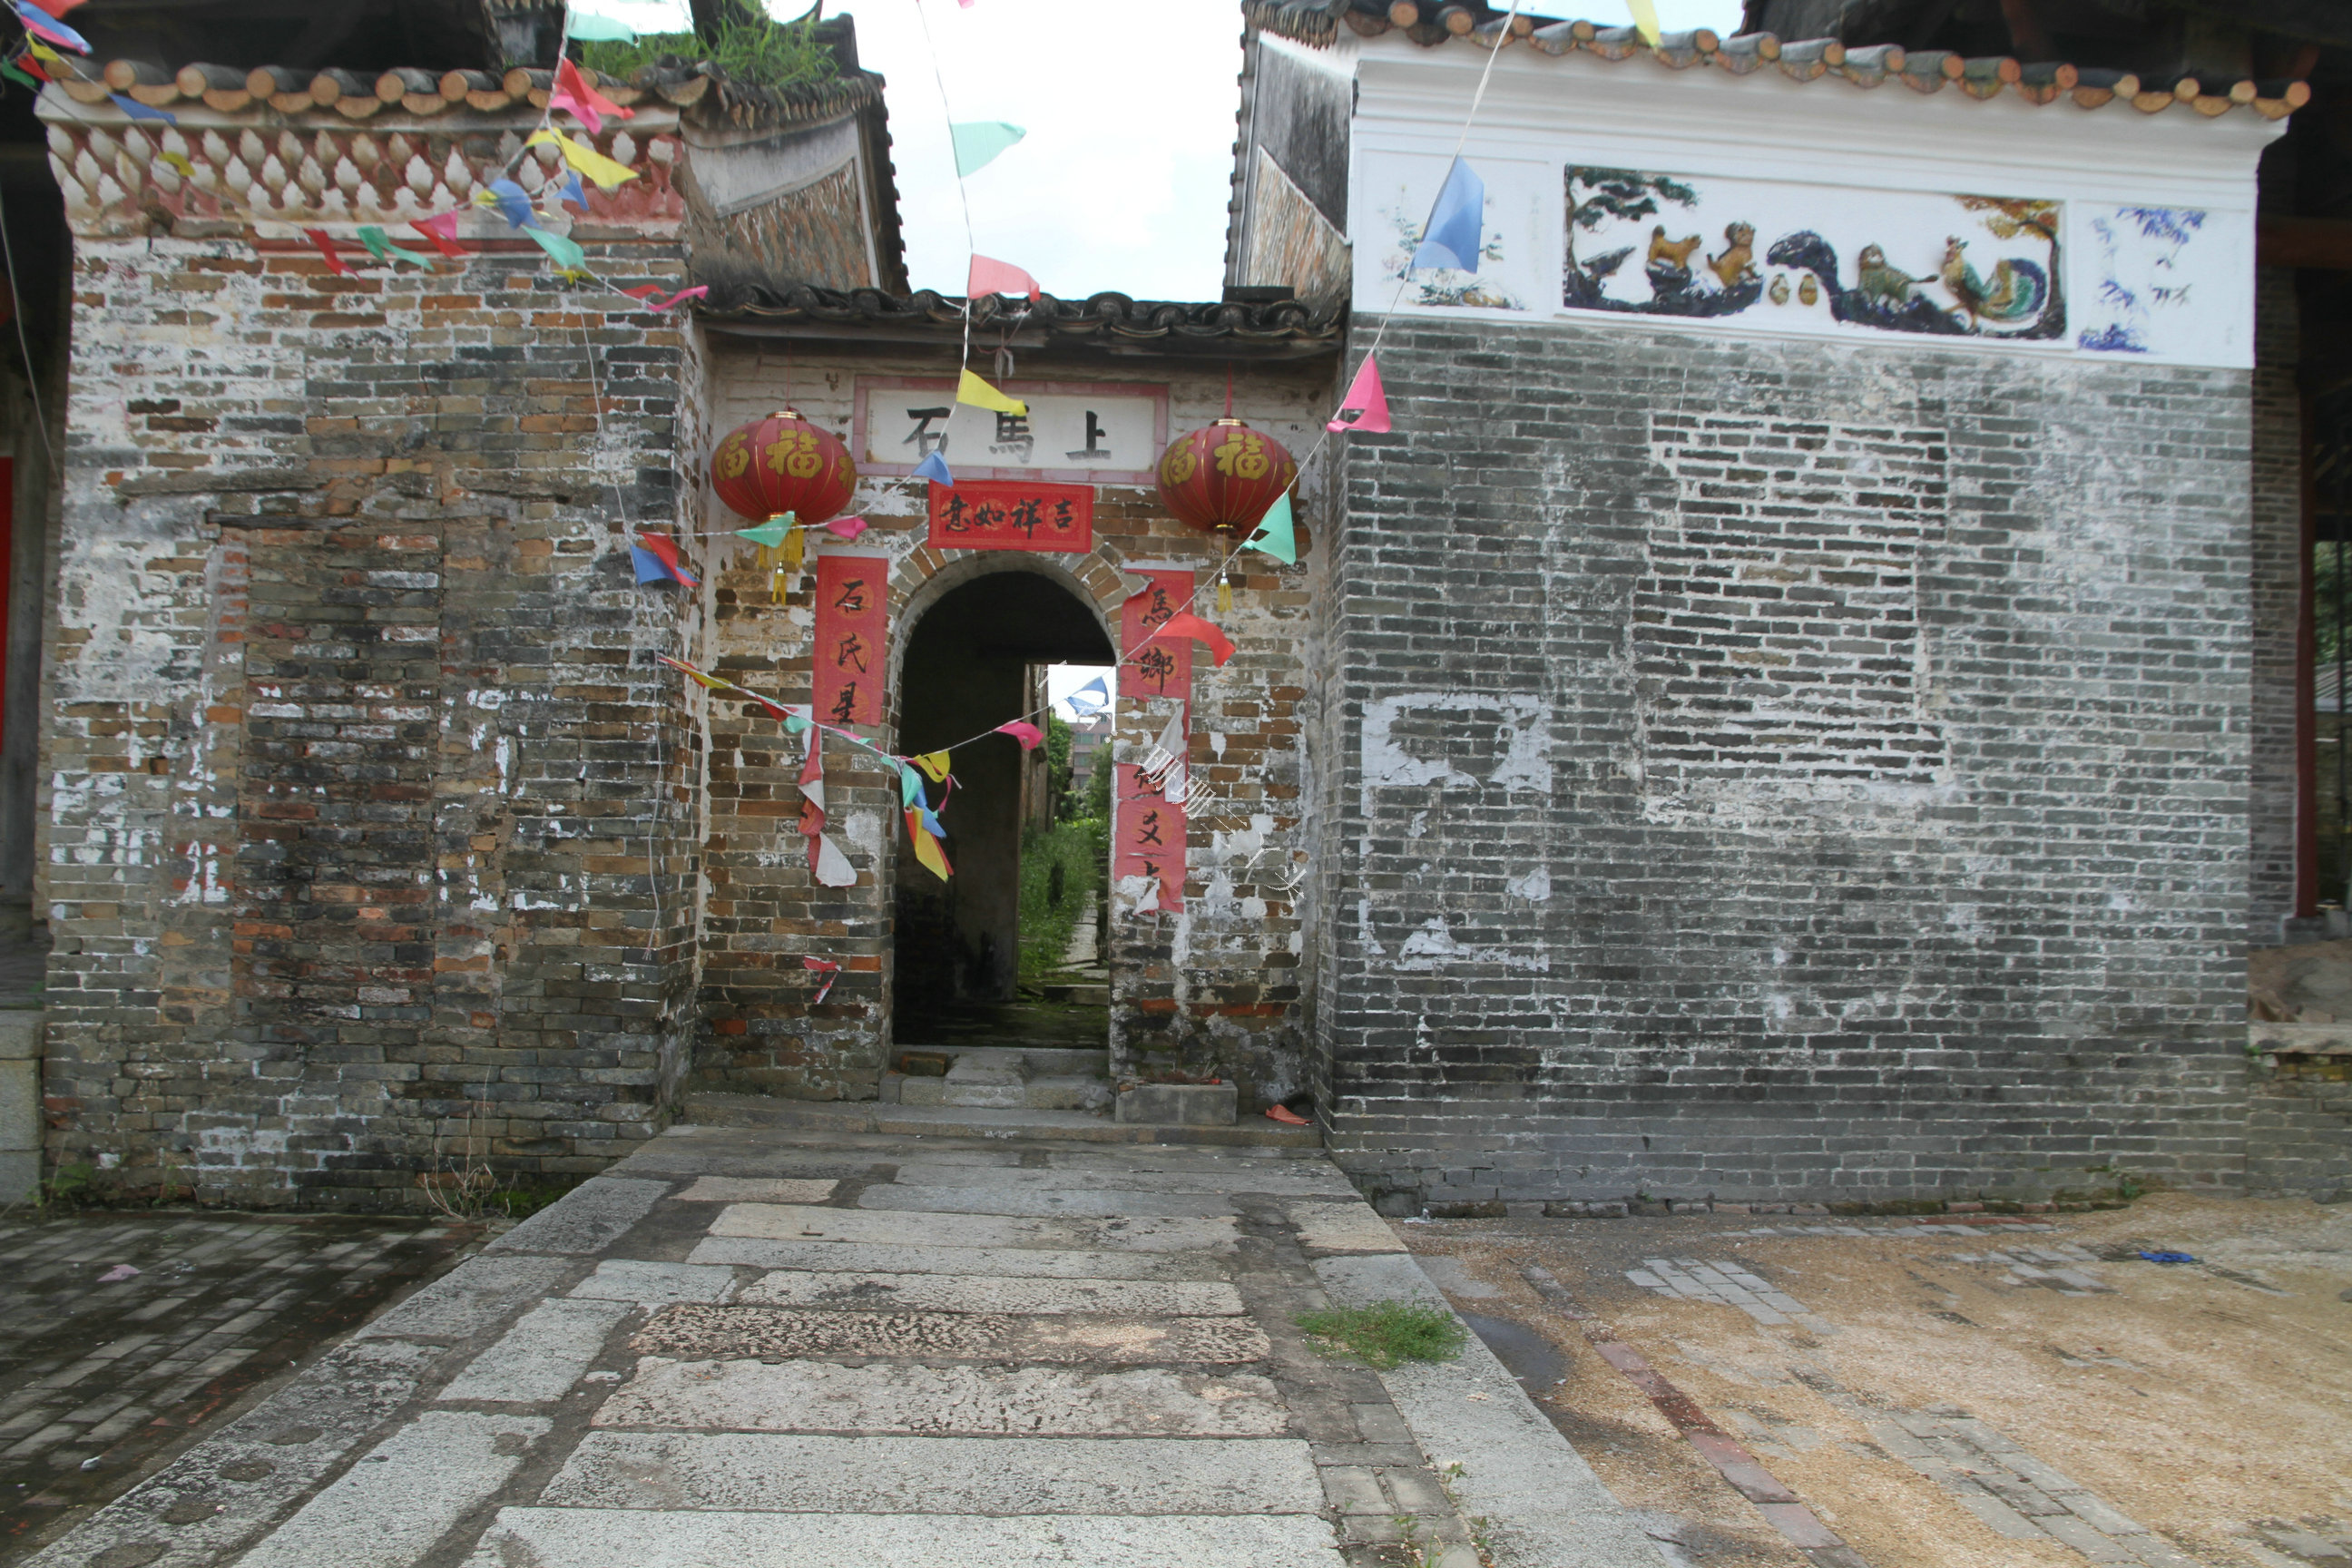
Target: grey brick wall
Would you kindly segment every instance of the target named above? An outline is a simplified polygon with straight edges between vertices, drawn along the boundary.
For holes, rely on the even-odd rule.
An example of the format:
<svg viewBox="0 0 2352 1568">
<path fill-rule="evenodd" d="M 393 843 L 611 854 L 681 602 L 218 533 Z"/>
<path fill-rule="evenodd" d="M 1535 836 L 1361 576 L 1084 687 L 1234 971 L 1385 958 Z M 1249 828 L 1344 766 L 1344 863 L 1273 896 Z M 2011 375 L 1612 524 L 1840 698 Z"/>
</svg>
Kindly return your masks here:
<svg viewBox="0 0 2352 1568">
<path fill-rule="evenodd" d="M 1395 321 L 1380 353 L 1398 430 L 1347 438 L 1344 520 L 1330 544 L 1319 713 L 1318 1071 L 1335 1152 L 1391 1208 L 1423 1202 L 1625 1194 L 1861 1199 L 2103 1188 L 2120 1173 L 2191 1186 L 2235 1184 L 2244 1170 L 2243 955 L 2248 886 L 2250 396 L 2245 373 L 1489 321 Z M 1380 324 L 1360 321 L 1353 363 Z"/>
<path fill-rule="evenodd" d="M 2303 552 L 2304 458 L 2298 370 L 2300 326 L 2294 270 L 2267 267 L 2258 271 L 2257 367 L 2253 374 L 2252 589 L 2253 672 L 2251 788 L 2251 847 L 2248 940 L 2252 946 L 2277 945 L 2282 940 L 2282 922 L 2294 915 L 2297 826 L 2296 714 Z"/>
</svg>

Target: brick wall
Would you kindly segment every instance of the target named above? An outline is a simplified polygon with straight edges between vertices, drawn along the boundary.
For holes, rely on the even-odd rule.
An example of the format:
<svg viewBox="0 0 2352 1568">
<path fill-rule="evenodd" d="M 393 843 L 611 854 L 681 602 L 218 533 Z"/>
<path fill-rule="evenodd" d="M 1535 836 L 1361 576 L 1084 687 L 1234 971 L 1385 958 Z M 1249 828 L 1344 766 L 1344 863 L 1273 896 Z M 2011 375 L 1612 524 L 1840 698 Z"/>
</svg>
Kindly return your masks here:
<svg viewBox="0 0 2352 1568">
<path fill-rule="evenodd" d="M 2282 921 L 2294 915 L 2298 797 L 2296 748 L 2302 582 L 2308 564 L 2303 558 L 2304 447 L 2298 380 L 2300 325 L 2293 269 L 2265 267 L 2258 270 L 2257 361 L 2252 387 L 2252 566 L 2251 581 L 2253 675 L 2250 811 L 2251 838 L 2248 942 L 2255 947 L 2282 942 Z"/>
<path fill-rule="evenodd" d="M 2245 374 L 1601 328 L 1398 320 L 1380 353 L 1398 432 L 1348 439 L 1345 521 L 1326 561 L 1316 848 L 1327 924 L 1313 1032 L 1333 1148 L 1391 1206 L 1507 1198 L 1656 1196 L 1869 1198 L 2102 1186 L 2120 1172 L 2194 1186 L 2234 1183 L 2243 1163 L 2242 986 L 2247 887 L 2249 399 Z"/>
<path fill-rule="evenodd" d="M 46 1088 L 52 1163 L 89 1162 L 127 1188 L 192 1180 L 208 1200 L 414 1205 L 420 1174 L 471 1151 L 527 1179 L 590 1172 L 654 1129 L 681 1063 L 697 850 L 681 794 L 694 741 L 654 651 L 684 651 L 675 601 L 631 583 L 625 522 L 676 514 L 670 449 L 692 433 L 699 359 L 678 322 L 560 282 L 537 252 L 485 256 L 441 274 L 334 278 L 309 247 L 163 237 L 79 240 L 70 442 L 47 748 L 43 889 L 54 930 Z M 591 244 L 592 266 L 624 281 L 678 277 L 674 244 Z"/>
</svg>

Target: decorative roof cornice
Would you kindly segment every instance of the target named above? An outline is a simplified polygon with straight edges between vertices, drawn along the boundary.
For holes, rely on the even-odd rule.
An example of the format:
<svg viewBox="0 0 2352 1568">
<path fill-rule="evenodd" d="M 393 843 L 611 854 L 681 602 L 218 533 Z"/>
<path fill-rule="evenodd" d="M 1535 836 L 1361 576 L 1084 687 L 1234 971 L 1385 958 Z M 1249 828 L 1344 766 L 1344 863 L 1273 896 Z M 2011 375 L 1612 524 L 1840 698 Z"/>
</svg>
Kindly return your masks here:
<svg viewBox="0 0 2352 1568">
<path fill-rule="evenodd" d="M 1338 351 L 1346 309 L 1337 304 L 1317 309 L 1298 300 L 1199 302 L 1140 301 L 1109 291 L 1079 300 L 982 298 L 972 314 L 973 331 L 987 333 L 990 347 L 1007 337 L 1017 346 L 1097 347 L 1116 352 L 1234 353 L 1295 358 Z M 964 300 L 927 289 L 901 296 L 874 289 L 836 290 L 803 284 L 713 282 L 711 295 L 695 308 L 698 317 L 714 324 L 801 334 L 940 342 L 960 338 L 964 331 Z"/>
<path fill-rule="evenodd" d="M 2037 106 L 2064 101 L 2088 110 L 2120 103 L 2148 115 L 2179 105 L 2210 119 L 2242 107 L 2266 119 L 2281 120 L 2310 100 L 2310 86 L 2302 80 L 2211 80 L 2190 76 L 2151 81 L 2126 72 L 2055 62 L 2026 63 L 2006 57 L 1965 57 L 1947 51 L 1907 51 L 1895 45 L 1852 48 L 1832 38 L 1787 43 L 1766 32 L 1723 38 L 1707 29 L 1664 34 L 1654 47 L 1635 29 L 1580 20 L 1544 24 L 1492 7 L 1423 0 L 1244 0 L 1250 26 L 1318 48 L 1331 46 L 1341 24 L 1364 38 L 1396 32 L 1424 48 L 1458 41 L 1490 49 L 1519 46 L 1551 58 L 1582 51 L 1613 63 L 1642 56 L 1673 69 L 1708 65 L 1742 76 L 1769 67 L 1802 83 L 1834 77 L 1863 89 L 1897 81 L 1923 94 L 1953 88 L 1982 100 L 2008 94 Z"/>
</svg>

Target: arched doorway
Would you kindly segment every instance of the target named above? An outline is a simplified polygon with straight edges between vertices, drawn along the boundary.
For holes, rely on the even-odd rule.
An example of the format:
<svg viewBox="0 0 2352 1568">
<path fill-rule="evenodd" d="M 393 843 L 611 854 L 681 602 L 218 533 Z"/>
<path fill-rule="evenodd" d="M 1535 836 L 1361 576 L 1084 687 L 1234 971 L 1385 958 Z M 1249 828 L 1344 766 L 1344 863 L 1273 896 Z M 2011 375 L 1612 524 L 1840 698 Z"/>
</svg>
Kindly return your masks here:
<svg viewBox="0 0 2352 1568">
<path fill-rule="evenodd" d="M 897 879 L 893 958 L 893 1036 L 898 1047 L 1103 1046 L 1108 1010 L 1023 995 L 1020 985 L 1020 923 L 1024 795 L 1035 795 L 1033 761 L 1009 738 L 959 749 L 952 761 L 955 784 L 939 811 L 955 875 L 942 882 L 919 867 L 901 844 Z M 980 575 L 941 592 L 905 635 L 900 676 L 899 752 L 912 756 L 948 747 L 1032 713 L 1041 700 L 1039 671 L 1054 664 L 1110 664 L 1117 658 L 1096 607 L 1025 556 L 989 561 Z"/>
</svg>

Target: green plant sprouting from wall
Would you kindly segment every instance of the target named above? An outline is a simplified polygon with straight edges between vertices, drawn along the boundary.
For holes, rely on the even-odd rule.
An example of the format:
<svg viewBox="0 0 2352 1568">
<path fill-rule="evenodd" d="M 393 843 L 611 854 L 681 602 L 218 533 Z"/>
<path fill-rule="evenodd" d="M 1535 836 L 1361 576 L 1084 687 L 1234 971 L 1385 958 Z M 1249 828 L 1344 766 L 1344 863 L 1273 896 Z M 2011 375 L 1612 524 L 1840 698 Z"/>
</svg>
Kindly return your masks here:
<svg viewBox="0 0 2352 1568">
<path fill-rule="evenodd" d="M 649 65 L 708 63 L 730 80 L 746 85 L 781 89 L 829 79 L 837 74 L 837 63 L 830 46 L 817 38 L 812 10 L 810 19 L 779 23 L 763 17 L 731 16 L 721 21 L 709 38 L 692 32 L 641 35 L 635 42 L 602 41 L 583 44 L 582 62 L 605 75 L 625 79 L 639 68 Z"/>
</svg>

